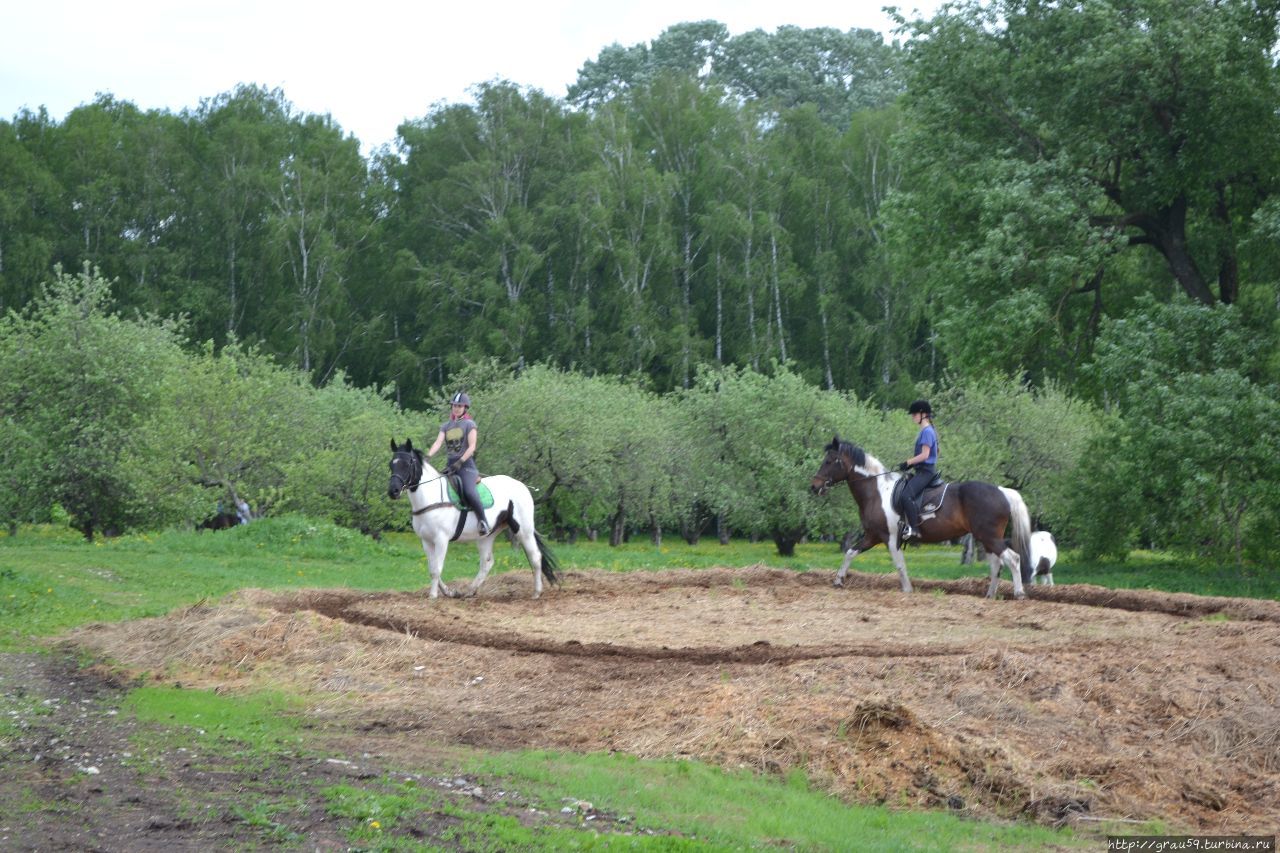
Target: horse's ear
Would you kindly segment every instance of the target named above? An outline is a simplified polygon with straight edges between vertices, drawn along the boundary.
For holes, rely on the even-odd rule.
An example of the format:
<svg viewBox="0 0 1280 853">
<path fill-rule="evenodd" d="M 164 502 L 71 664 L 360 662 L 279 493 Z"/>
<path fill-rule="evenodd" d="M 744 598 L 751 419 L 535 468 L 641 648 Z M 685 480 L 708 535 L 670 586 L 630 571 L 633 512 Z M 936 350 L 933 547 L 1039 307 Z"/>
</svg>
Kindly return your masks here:
<svg viewBox="0 0 1280 853">
<path fill-rule="evenodd" d="M 838 434 L 833 434 L 833 438 L 831 443 L 827 449 L 837 449 L 840 444 L 840 440 Z"/>
<path fill-rule="evenodd" d="M 407 439 L 405 444 L 404 449 L 408 451 L 413 451 L 412 441 L 410 437 L 409 439 Z"/>
<path fill-rule="evenodd" d="M 396 453 L 398 449 L 394 437 L 392 437 L 390 443 L 392 453 Z"/>
</svg>

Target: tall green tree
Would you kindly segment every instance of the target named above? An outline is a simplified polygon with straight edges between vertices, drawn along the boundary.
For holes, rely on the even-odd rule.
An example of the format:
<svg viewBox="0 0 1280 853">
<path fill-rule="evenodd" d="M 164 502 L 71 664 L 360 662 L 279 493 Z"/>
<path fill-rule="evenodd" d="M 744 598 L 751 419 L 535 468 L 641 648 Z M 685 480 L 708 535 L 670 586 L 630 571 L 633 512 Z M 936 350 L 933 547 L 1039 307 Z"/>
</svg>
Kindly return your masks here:
<svg viewBox="0 0 1280 853">
<path fill-rule="evenodd" d="M 174 308 L 192 315 L 194 337 L 223 343 L 231 339 L 258 340 L 266 334 L 265 310 L 273 302 L 272 283 L 275 267 L 270 253 L 271 231 L 268 224 L 272 212 L 271 195 L 280 186 L 280 165 L 288 160 L 288 136 L 292 109 L 282 91 L 244 85 L 205 100 L 187 116 L 190 177 L 184 188 L 185 216 L 189 284 L 176 297 Z"/>
<path fill-rule="evenodd" d="M 313 373 L 322 381 L 332 376 L 352 338 L 362 332 L 362 320 L 346 297 L 357 250 L 368 235 L 374 218 L 364 205 L 367 172 L 355 139 L 347 136 L 327 117 L 307 116 L 290 123 L 288 138 L 289 157 L 280 165 L 270 196 L 271 212 L 267 221 L 271 257 L 277 261 L 276 268 L 285 271 L 273 313 L 277 325 L 269 339 L 278 352 L 287 343 L 291 361 L 306 373 Z"/>
<path fill-rule="evenodd" d="M 1214 308 L 1183 300 L 1165 306 L 1147 298 L 1127 317 L 1105 323 L 1091 370 L 1119 413 L 1111 431 L 1092 448 L 1091 464 L 1080 469 L 1083 483 L 1077 508 L 1081 539 L 1088 552 L 1124 554 L 1134 544 L 1194 550 L 1244 560 L 1247 541 L 1257 553 L 1274 554 L 1280 546 L 1280 479 L 1277 389 L 1273 382 L 1257 382 L 1248 375 L 1271 343 L 1259 339 L 1234 307 Z"/>
<path fill-rule="evenodd" d="M 1276 189 L 1280 149 L 1280 79 L 1274 69 L 1279 6 L 1271 0 L 1132 0 L 1122 3 L 1048 4 L 1029 0 L 965 1 L 908 26 L 907 147 L 912 189 L 897 200 L 895 223 L 903 264 L 912 257 L 925 266 L 931 284 L 947 301 L 948 318 L 936 328 L 960 366 L 982 363 L 1054 373 L 1063 372 L 1029 343 L 1046 334 L 1055 339 L 1091 338 L 1106 304 L 1132 289 L 1160 290 L 1163 279 L 1204 305 L 1234 303 L 1240 296 L 1239 253 L 1258 205 Z M 1123 263 L 1126 253 L 1147 252 L 1160 261 L 1159 275 Z"/>
<path fill-rule="evenodd" d="M 60 187 L 46 160 L 26 144 L 26 136 L 53 132 L 47 113 L 31 114 L 21 114 L 15 123 L 0 121 L 0 311 L 17 310 L 33 298 L 52 265 L 56 245 L 58 241 L 56 215 L 59 210 Z"/>
<path fill-rule="evenodd" d="M 128 470 L 132 459 L 140 451 L 138 430 L 182 363 L 180 329 L 174 324 L 158 320 L 133 322 L 122 319 L 111 306 L 111 283 L 88 266 L 76 276 L 59 271 L 22 314 L 9 313 L 0 324 L 0 422 L 9 436 L 24 440 L 32 455 L 23 463 L 20 484 L 30 501 L 42 498 L 46 507 L 58 503 L 70 514 L 73 525 L 89 539 L 102 532 L 121 531 L 140 521 L 143 504 Z M 162 458 L 151 460 L 157 469 L 177 470 L 185 464 L 181 459 Z"/>
</svg>

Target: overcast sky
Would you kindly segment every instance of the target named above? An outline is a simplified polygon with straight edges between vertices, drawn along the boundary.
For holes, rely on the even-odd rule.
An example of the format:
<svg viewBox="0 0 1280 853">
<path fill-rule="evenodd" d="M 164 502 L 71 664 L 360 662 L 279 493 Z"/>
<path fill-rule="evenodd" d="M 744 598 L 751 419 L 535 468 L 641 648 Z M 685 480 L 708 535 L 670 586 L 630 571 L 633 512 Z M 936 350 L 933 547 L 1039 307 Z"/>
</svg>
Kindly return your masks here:
<svg viewBox="0 0 1280 853">
<path fill-rule="evenodd" d="M 500 77 L 562 98 L 582 65 L 614 41 L 628 46 L 652 40 L 673 23 L 711 19 L 724 23 L 732 34 L 784 26 L 876 29 L 892 39 L 891 24 L 880 2 L 825 0 L 492 0 L 436 2 L 340 2 L 281 3 L 274 0 L 91 0 L 29 0 L 6 3 L 0 25 L 0 118 L 11 119 L 20 109 L 45 107 L 57 122 L 102 91 L 146 109 L 183 110 L 246 82 L 280 89 L 300 112 L 328 114 L 368 150 L 393 139 L 398 123 L 426 115 L 434 103 L 467 101 L 469 87 Z M 908 12 L 935 9 L 937 0 L 902 0 L 896 4 Z"/>
</svg>

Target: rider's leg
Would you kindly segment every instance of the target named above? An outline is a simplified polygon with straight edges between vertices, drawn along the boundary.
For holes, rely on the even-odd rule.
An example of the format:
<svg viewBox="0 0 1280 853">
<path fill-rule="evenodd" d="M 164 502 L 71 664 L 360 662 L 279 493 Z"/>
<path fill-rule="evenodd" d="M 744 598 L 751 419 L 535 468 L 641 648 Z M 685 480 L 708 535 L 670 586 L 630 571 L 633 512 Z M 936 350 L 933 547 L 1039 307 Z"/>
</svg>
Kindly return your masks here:
<svg viewBox="0 0 1280 853">
<path fill-rule="evenodd" d="M 458 472 L 463 488 L 463 496 L 474 512 L 478 520 L 480 535 L 487 535 L 489 531 L 482 503 L 476 487 L 477 471 L 473 465 L 468 464 L 463 466 Z"/>
<path fill-rule="evenodd" d="M 918 501 L 920 495 L 924 490 L 930 478 L 925 476 L 921 473 L 917 473 L 908 479 L 903 492 L 903 508 L 907 523 L 906 537 L 919 536 L 920 514 Z"/>
</svg>

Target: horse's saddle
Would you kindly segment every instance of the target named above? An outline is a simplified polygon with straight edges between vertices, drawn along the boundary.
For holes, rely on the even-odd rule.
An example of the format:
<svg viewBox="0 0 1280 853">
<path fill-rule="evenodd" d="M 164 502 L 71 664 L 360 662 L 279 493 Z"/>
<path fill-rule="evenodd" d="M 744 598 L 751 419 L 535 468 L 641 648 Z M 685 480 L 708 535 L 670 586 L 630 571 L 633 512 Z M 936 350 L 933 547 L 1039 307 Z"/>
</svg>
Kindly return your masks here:
<svg viewBox="0 0 1280 853">
<path fill-rule="evenodd" d="M 950 483 L 945 482 L 936 471 L 931 480 L 919 497 L 919 503 L 920 517 L 922 521 L 932 517 L 941 506 Z M 904 512 L 903 505 L 903 493 L 908 477 L 901 477 L 895 485 L 891 499 L 891 504 L 895 512 L 902 516 Z"/>
<path fill-rule="evenodd" d="M 447 494 L 454 507 L 461 511 L 468 511 L 472 508 L 465 503 L 461 497 L 455 484 L 455 479 L 451 477 L 447 479 L 448 485 Z M 494 498 L 489 488 L 481 482 L 477 482 L 476 489 L 481 500 L 481 504 L 484 509 L 490 509 L 494 504 Z"/>
</svg>

